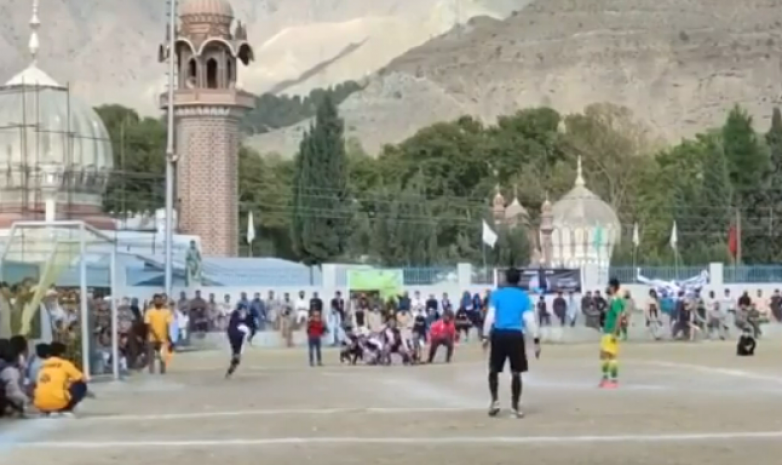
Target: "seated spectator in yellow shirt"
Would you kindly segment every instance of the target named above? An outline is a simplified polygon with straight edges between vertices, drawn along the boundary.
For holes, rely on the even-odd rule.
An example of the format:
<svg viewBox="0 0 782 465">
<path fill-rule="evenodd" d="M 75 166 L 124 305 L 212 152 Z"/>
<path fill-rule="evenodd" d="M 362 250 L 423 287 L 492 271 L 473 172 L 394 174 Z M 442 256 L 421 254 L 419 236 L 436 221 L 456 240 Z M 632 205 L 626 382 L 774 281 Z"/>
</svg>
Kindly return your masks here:
<svg viewBox="0 0 782 465">
<path fill-rule="evenodd" d="M 38 373 L 33 398 L 33 403 L 38 410 L 45 414 L 56 413 L 70 413 L 87 395 L 88 391 L 86 378 L 83 373 L 64 357 L 66 346 L 59 342 L 53 342 L 49 348 L 49 357 L 43 361 Z"/>
<path fill-rule="evenodd" d="M 167 355 L 169 351 L 169 330 L 170 326 L 173 322 L 173 316 L 170 310 L 164 306 L 164 301 L 163 297 L 159 295 L 155 295 L 152 307 L 146 310 L 144 317 L 144 321 L 147 326 L 148 340 L 148 348 L 147 352 L 150 373 L 154 373 L 155 361 L 159 359 L 160 365 L 160 374 L 166 373 L 166 365 Z"/>
</svg>

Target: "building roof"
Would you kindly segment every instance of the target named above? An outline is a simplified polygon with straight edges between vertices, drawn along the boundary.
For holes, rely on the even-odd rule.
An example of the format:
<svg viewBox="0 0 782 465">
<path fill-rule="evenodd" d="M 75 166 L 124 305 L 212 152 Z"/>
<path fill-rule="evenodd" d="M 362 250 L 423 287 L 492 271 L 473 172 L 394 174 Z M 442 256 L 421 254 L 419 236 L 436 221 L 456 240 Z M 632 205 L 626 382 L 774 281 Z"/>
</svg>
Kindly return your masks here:
<svg viewBox="0 0 782 465">
<path fill-rule="evenodd" d="M 186 0 L 180 4 L 179 11 L 180 17 L 207 15 L 233 19 L 234 15 L 233 9 L 230 3 L 226 0 Z"/>
<path fill-rule="evenodd" d="M 33 0 L 30 24 L 31 33 L 28 45 L 31 61 L 26 68 L 11 78 L 4 86 L 0 87 L 0 166 L 18 171 L 20 166 L 43 165 L 52 165 L 84 174 L 84 178 L 78 178 L 75 182 L 89 192 L 102 192 L 108 171 L 113 168 L 112 144 L 103 122 L 91 106 L 72 96 L 66 87 L 62 86 L 38 67 L 37 59 L 39 47 L 38 30 L 41 24 L 38 15 L 38 0 Z M 15 183 L 16 179 L 7 179 L 6 183 Z"/>
<path fill-rule="evenodd" d="M 37 67 L 36 63 L 32 63 L 26 68 L 12 77 L 10 80 L 5 83 L 4 87 L 20 87 L 24 86 L 37 87 L 46 87 L 64 89 L 64 87 L 59 84 L 44 71 Z"/>
<path fill-rule="evenodd" d="M 619 219 L 612 207 L 587 188 L 583 175 L 581 161 L 579 156 L 577 168 L 577 175 L 574 187 L 552 206 L 553 224 L 555 228 L 599 227 L 620 229 Z"/>
</svg>

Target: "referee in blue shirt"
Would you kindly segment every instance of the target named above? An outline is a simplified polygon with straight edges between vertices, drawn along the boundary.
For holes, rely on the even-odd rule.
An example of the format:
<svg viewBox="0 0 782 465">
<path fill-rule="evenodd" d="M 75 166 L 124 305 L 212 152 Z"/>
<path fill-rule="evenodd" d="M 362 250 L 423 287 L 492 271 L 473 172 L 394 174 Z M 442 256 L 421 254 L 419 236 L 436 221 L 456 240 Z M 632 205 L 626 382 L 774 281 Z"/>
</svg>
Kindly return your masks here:
<svg viewBox="0 0 782 465">
<path fill-rule="evenodd" d="M 486 317 L 484 322 L 483 333 L 489 336 L 484 338 L 484 347 L 489 347 L 489 387 L 491 395 L 491 403 L 488 414 L 493 417 L 498 415 L 500 411 L 498 396 L 498 383 L 499 373 L 503 372 L 506 360 L 509 362 L 512 380 L 512 414 L 518 418 L 524 417 L 519 405 L 522 389 L 521 373 L 528 371 L 528 363 L 524 336 L 525 332 L 532 333 L 535 346 L 535 356 L 540 357 L 540 343 L 533 305 L 527 293 L 519 285 L 521 278 L 521 271 L 512 267 L 506 271 L 506 285 L 492 292 Z"/>
</svg>

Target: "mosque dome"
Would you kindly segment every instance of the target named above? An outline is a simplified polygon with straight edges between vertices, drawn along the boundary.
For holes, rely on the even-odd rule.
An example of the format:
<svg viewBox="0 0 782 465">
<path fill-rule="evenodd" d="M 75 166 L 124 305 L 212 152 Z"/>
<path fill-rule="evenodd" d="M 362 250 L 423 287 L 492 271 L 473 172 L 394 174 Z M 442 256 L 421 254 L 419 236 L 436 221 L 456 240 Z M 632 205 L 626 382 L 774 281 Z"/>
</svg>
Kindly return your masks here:
<svg viewBox="0 0 782 465">
<path fill-rule="evenodd" d="M 90 105 L 75 97 L 67 89 L 55 85 L 41 74 L 33 72 L 19 74 L 0 89 L 0 189 L 19 188 L 22 182 L 21 176 L 25 169 L 35 171 L 45 166 L 54 167 L 62 175 L 68 174 L 71 179 L 62 179 L 64 189 L 100 195 L 104 192 L 109 173 L 113 168 L 112 146 L 109 135 L 101 119 Z M 25 77 L 40 77 L 41 79 L 28 84 L 21 83 Z M 29 67 L 26 71 L 37 70 Z"/>
<path fill-rule="evenodd" d="M 231 4 L 226 0 L 186 0 L 179 6 L 179 15 L 184 21 L 193 18 L 205 18 L 210 17 L 218 20 L 230 22 L 234 19 L 234 13 Z"/>
<path fill-rule="evenodd" d="M 62 193 L 57 202 L 67 203 L 72 210 L 68 212 L 69 218 L 86 220 L 100 216 L 102 200 L 113 165 L 112 142 L 102 120 L 90 105 L 73 95 L 68 88 L 59 84 L 37 66 L 38 36 L 38 1 L 33 3 L 33 17 L 30 23 L 32 31 L 29 46 L 32 58 L 31 64 L 0 87 L 0 211 L 0 223 L 4 224 L 12 220 L 13 215 L 25 216 L 24 209 L 38 210 L 45 192 L 57 196 Z M 108 219 L 101 218 L 101 222 L 110 227 Z"/>
<path fill-rule="evenodd" d="M 618 216 L 612 207 L 587 188 L 582 171 L 581 161 L 579 157 L 575 186 L 559 200 L 551 206 L 552 224 L 553 228 L 552 241 L 554 263 L 561 266 L 579 266 L 589 263 L 596 263 L 607 268 L 613 248 L 620 240 L 621 226 Z"/>
</svg>

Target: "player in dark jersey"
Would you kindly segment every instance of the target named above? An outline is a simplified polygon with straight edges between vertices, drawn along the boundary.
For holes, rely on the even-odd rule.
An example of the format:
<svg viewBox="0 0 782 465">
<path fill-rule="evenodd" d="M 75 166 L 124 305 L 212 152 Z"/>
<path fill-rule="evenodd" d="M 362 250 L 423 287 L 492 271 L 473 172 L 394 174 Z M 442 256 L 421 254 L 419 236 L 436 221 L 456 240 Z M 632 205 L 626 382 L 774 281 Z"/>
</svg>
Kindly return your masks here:
<svg viewBox="0 0 782 465">
<path fill-rule="evenodd" d="M 231 314 L 227 331 L 228 340 L 231 350 L 231 359 L 229 367 L 225 375 L 226 379 L 231 377 L 238 367 L 241 361 L 241 355 L 243 351 L 243 347 L 251 330 L 252 324 L 250 321 L 251 317 L 247 308 L 244 304 L 240 304 Z"/>
</svg>

